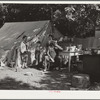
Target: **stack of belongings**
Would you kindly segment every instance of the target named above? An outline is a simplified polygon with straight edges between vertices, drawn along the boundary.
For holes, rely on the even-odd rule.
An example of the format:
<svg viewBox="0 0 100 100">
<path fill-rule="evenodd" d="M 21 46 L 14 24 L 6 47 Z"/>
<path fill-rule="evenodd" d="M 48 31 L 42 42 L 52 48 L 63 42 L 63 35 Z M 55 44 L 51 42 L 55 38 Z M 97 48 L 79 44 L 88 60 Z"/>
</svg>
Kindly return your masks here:
<svg viewBox="0 0 100 100">
<path fill-rule="evenodd" d="M 62 66 L 66 66 L 67 65 L 68 67 L 68 62 L 70 54 L 71 55 L 73 55 L 73 53 L 69 53 L 70 49 L 70 45 L 73 43 L 69 40 L 71 39 L 66 36 L 60 38 L 58 43 L 63 49 L 64 50 L 60 52 L 60 54 L 62 57 L 63 63 L 64 65 Z"/>
<path fill-rule="evenodd" d="M 72 86 L 76 88 L 77 88 L 81 89 L 79 88 L 84 89 L 88 88 L 89 84 L 90 84 L 90 80 L 89 75 L 85 74 L 76 74 L 72 76 Z"/>
<path fill-rule="evenodd" d="M 2 57 L 1 55 L 0 62 L 0 67 L 5 67 L 7 63 L 6 62 L 6 57 L 9 51 L 10 50 L 6 51 L 3 50 L 3 52 L 2 51 L 2 49 L 0 53 L 1 53 L 2 52 Z"/>
</svg>

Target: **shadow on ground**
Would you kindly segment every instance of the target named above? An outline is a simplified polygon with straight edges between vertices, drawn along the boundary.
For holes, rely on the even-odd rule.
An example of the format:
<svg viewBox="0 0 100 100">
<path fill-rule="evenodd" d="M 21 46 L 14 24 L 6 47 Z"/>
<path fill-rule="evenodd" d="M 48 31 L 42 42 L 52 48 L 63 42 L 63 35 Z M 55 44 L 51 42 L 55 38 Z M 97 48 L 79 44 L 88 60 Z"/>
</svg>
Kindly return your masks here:
<svg viewBox="0 0 100 100">
<path fill-rule="evenodd" d="M 71 78 L 72 74 L 69 73 L 65 70 L 62 71 L 58 72 L 60 71 L 56 71 L 45 73 L 46 74 L 44 78 L 43 77 L 40 83 L 42 86 L 44 84 L 45 87 L 43 88 L 46 90 L 70 90 L 71 82 Z"/>
<path fill-rule="evenodd" d="M 7 78 L 0 80 L 0 90 L 10 90 L 8 89 L 13 90 L 32 90 L 30 89 L 34 90 L 38 90 L 38 88 L 30 86 L 29 84 L 25 83 L 24 83 L 21 81 L 17 81 L 14 79 L 9 77 L 5 77 Z"/>
<path fill-rule="evenodd" d="M 30 77 L 30 76 L 27 77 L 31 78 L 30 82 L 34 85 L 30 85 L 28 82 L 24 83 L 23 81 L 19 81 L 15 79 L 17 78 L 12 78 L 7 76 L 6 78 L 0 80 L 0 90 L 9 90 L 7 89 L 14 90 L 70 90 L 71 84 L 71 78 L 72 74 L 68 73 L 69 72 L 65 69 L 64 69 L 60 71 L 52 71 L 44 73 L 44 75 L 38 75 L 40 76 L 34 75 Z M 35 80 L 38 78 L 39 78 L 39 80 Z"/>
</svg>

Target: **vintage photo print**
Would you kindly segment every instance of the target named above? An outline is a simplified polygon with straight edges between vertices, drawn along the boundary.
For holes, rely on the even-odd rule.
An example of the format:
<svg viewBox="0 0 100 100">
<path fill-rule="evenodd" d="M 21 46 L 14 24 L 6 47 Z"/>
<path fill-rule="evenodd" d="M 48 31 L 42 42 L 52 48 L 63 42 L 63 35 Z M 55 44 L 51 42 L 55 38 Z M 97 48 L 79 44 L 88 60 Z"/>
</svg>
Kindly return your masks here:
<svg viewBox="0 0 100 100">
<path fill-rule="evenodd" d="M 86 2 L 78 1 L 36 1 L 0 1 L 0 94 L 0 98 L 9 99 L 41 99 L 83 99 L 90 98 L 94 99 L 99 98 L 100 84 L 100 2 L 94 1 L 84 1 Z"/>
</svg>

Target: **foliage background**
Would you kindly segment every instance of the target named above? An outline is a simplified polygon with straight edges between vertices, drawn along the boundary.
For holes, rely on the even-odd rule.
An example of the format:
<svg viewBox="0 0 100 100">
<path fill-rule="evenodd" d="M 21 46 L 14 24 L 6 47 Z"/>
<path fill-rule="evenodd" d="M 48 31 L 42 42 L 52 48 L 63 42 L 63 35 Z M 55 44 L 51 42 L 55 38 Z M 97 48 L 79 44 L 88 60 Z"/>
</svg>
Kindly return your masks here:
<svg viewBox="0 0 100 100">
<path fill-rule="evenodd" d="M 87 37 L 94 36 L 95 29 L 100 27 L 100 11 L 99 7 L 100 5 L 94 4 L 55 4 L 57 5 L 51 4 L 0 4 L 0 28 L 6 22 L 16 22 L 33 21 L 50 20 L 52 24 L 52 26 L 55 26 L 61 33 L 70 37 L 78 37 L 83 38 Z"/>
</svg>

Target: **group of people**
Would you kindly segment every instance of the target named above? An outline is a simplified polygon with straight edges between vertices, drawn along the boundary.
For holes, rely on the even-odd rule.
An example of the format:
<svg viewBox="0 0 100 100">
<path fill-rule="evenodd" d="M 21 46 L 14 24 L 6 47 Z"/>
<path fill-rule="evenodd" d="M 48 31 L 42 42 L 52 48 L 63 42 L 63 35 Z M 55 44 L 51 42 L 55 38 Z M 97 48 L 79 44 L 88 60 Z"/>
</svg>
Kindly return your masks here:
<svg viewBox="0 0 100 100">
<path fill-rule="evenodd" d="M 44 47 L 43 48 L 42 43 L 38 40 L 35 44 L 34 42 L 29 45 L 30 46 L 31 44 L 31 48 L 28 47 L 27 42 L 27 36 L 25 36 L 23 37 L 23 41 L 21 42 L 20 49 L 21 58 L 22 64 L 22 68 L 24 68 L 28 67 L 27 63 L 29 59 L 30 58 L 31 61 L 29 66 L 34 66 L 38 69 L 41 69 L 41 67 L 44 71 L 56 69 L 54 68 L 58 67 L 60 69 L 61 66 L 58 65 L 62 62 L 61 61 L 59 54 L 59 50 L 60 51 L 64 49 L 60 46 L 58 44 L 56 40 L 53 40 L 53 36 L 51 35 L 49 35 L 48 41 Z M 27 57 L 30 56 L 31 56 L 31 57 Z M 33 47 L 32 45 L 33 43 Z M 30 55 L 29 53 L 30 51 Z"/>
<path fill-rule="evenodd" d="M 43 43 L 41 42 L 39 37 L 37 36 L 35 36 L 29 37 L 25 35 L 21 38 L 23 39 L 19 42 L 19 41 L 15 43 L 15 44 L 12 48 L 7 54 L 5 58 L 6 59 L 3 59 L 1 63 L 5 62 L 7 66 L 18 68 L 22 68 L 22 69 L 30 67 L 34 67 L 38 69 L 41 69 L 45 71 L 50 70 L 60 70 L 62 66 L 63 67 L 66 66 L 67 68 L 68 64 L 68 56 L 62 55 L 61 52 L 67 51 L 71 50 L 69 51 L 73 52 L 74 49 L 75 51 L 76 46 L 67 46 L 66 51 L 61 45 L 60 47 L 59 42 L 61 42 L 62 39 L 60 39 L 58 40 L 60 41 L 54 40 L 53 35 L 48 35 L 47 40 L 45 45 L 41 44 Z M 74 53 L 72 53 L 71 52 L 72 57 Z"/>
<path fill-rule="evenodd" d="M 59 52 L 63 50 L 64 49 L 60 46 L 58 44 L 56 40 L 54 40 L 52 35 L 49 35 L 48 38 L 47 42 L 45 46 L 44 47 L 39 39 L 35 39 L 38 37 L 32 37 L 28 39 L 28 36 L 24 35 L 22 38 L 22 39 L 18 46 L 17 47 L 15 42 L 15 44 L 10 51 L 11 52 L 10 54 L 8 53 L 10 56 L 10 58 L 7 54 L 5 61 L 4 59 L 4 62 L 8 62 L 7 65 L 8 66 L 14 67 L 17 68 L 24 68 L 22 69 L 29 67 L 36 67 L 38 69 L 43 69 L 44 71 L 56 69 L 60 70 L 62 62 L 62 59 L 60 54 L 59 56 Z"/>
</svg>

